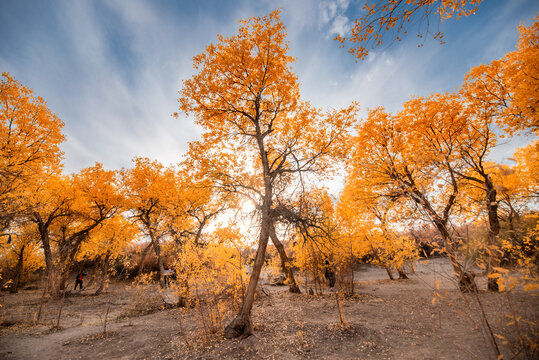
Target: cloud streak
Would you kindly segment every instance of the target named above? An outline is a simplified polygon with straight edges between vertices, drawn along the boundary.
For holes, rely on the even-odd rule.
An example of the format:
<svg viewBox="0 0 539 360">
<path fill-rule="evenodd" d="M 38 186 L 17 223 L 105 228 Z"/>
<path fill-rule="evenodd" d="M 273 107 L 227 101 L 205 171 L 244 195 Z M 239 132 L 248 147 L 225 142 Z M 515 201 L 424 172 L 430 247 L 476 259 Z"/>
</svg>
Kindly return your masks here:
<svg viewBox="0 0 539 360">
<path fill-rule="evenodd" d="M 412 95 L 427 95 L 436 91 L 449 91 L 457 87 L 468 67 L 497 58 L 513 48 L 517 37 L 515 26 L 522 21 L 529 21 L 539 6 L 532 1 L 520 0 L 480 8 L 478 15 L 455 23 L 444 23 L 447 45 L 441 46 L 431 41 L 419 50 L 412 39 L 389 48 L 376 50 L 365 62 L 358 63 L 332 39 L 337 34 L 345 35 L 360 12 L 361 5 L 358 1 L 336 0 L 265 1 L 261 2 L 235 1 L 174 2 L 133 0 L 129 1 L 112 0 L 91 2 L 58 1 L 53 4 L 42 2 L 0 2 L 0 29 L 5 40 L 0 50 L 0 67 L 37 92 L 64 121 L 67 140 L 63 147 L 67 172 L 76 171 L 98 160 L 110 168 L 128 167 L 133 156 L 147 156 L 167 164 L 177 162 L 191 140 L 198 138 L 200 131 L 191 119 L 182 115 L 177 120 L 170 115 L 177 110 L 177 99 L 182 80 L 193 75 L 192 57 L 203 51 L 205 46 L 217 40 L 217 34 L 230 35 L 236 32 L 238 18 L 266 14 L 278 7 L 282 7 L 283 19 L 288 30 L 291 53 L 298 59 L 294 67 L 299 76 L 303 97 L 319 107 L 328 108 L 345 106 L 358 99 L 364 108 L 384 105 L 389 111 L 395 111 Z"/>
</svg>

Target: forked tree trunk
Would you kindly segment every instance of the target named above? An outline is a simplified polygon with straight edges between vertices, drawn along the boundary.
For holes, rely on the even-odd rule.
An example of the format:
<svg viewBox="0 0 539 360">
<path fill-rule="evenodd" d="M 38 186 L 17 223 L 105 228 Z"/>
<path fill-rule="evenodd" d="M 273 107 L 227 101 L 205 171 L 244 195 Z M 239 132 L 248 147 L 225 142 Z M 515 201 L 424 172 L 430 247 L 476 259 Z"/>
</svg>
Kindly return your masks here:
<svg viewBox="0 0 539 360">
<path fill-rule="evenodd" d="M 76 253 L 78 250 L 81 239 L 67 239 L 64 243 L 71 244 L 75 241 L 79 244 L 74 244 L 72 248 L 68 248 L 68 246 L 60 246 L 58 257 L 59 261 L 56 267 L 57 276 L 54 291 L 52 295 L 58 298 L 62 296 L 66 291 L 66 286 L 68 279 L 71 274 Z"/>
<path fill-rule="evenodd" d="M 252 334 L 251 312 L 254 301 L 257 286 L 261 271 L 265 261 L 265 255 L 270 233 L 271 224 L 271 220 L 268 215 L 267 209 L 265 209 L 262 220 L 262 224 L 259 239 L 258 247 L 253 268 L 251 274 L 249 283 L 245 297 L 240 312 L 236 317 L 225 329 L 225 337 L 229 339 L 241 337 L 244 338 Z"/>
<path fill-rule="evenodd" d="M 272 223 L 270 231 L 270 237 L 278 252 L 280 257 L 282 270 L 287 276 L 287 282 L 289 286 L 289 291 L 292 293 L 301 293 L 300 289 L 295 279 L 292 267 L 291 267 L 289 259 L 285 251 L 283 244 L 279 240 L 276 234 L 275 228 Z"/>
<path fill-rule="evenodd" d="M 159 237 L 154 231 L 149 220 L 142 221 L 147 228 L 154 251 L 158 260 L 159 274 L 159 279 L 160 287 L 163 288 L 165 287 L 164 278 L 164 266 L 163 261 L 161 255 L 161 249 L 159 239 Z"/>
<path fill-rule="evenodd" d="M 104 216 L 79 231 L 69 236 L 63 235 L 60 244 L 58 254 L 59 263 L 56 268 L 57 276 L 55 285 L 52 295 L 56 297 L 64 296 L 61 294 L 65 294 L 67 280 L 74 264 L 76 255 L 77 255 L 83 242 L 88 239 L 90 231 L 95 228 L 107 218 Z"/>
<path fill-rule="evenodd" d="M 42 223 L 38 224 L 43 252 L 44 250 L 46 276 L 47 280 L 46 285 L 47 293 L 52 294 L 55 288 L 56 270 L 53 261 L 49 235 L 48 230 Z"/>
</svg>

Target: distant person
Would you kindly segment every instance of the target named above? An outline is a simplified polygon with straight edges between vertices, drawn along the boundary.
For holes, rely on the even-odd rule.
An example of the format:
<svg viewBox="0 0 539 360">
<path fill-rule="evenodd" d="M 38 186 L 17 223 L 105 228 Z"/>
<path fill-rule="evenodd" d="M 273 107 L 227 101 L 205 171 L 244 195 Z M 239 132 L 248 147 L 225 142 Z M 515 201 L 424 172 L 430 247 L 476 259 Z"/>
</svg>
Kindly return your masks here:
<svg viewBox="0 0 539 360">
<path fill-rule="evenodd" d="M 170 280 L 175 281 L 177 280 L 177 276 L 176 269 L 174 268 L 169 269 L 171 270 Z"/>
<path fill-rule="evenodd" d="M 164 288 L 170 287 L 170 278 L 168 278 L 172 276 L 173 271 L 169 269 L 165 269 L 163 273 L 163 276 Z"/>
<path fill-rule="evenodd" d="M 83 288 L 83 276 L 86 276 L 87 274 L 80 271 L 76 276 L 76 281 L 74 290 L 76 290 L 78 285 L 80 285 L 80 290 L 84 289 Z"/>
<path fill-rule="evenodd" d="M 325 278 L 329 281 L 329 285 L 330 291 L 334 291 L 335 284 L 336 280 L 336 276 L 330 265 L 329 259 L 328 261 L 326 258 L 325 263 Z"/>
</svg>

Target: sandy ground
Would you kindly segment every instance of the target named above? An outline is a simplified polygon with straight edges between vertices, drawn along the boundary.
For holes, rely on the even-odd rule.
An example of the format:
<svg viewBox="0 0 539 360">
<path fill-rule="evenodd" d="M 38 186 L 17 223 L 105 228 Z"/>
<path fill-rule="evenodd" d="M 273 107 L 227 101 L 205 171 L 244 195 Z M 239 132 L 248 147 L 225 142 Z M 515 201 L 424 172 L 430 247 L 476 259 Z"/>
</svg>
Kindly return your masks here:
<svg viewBox="0 0 539 360">
<path fill-rule="evenodd" d="M 243 340 L 224 340 L 221 330 L 213 334 L 205 331 L 199 310 L 158 307 L 164 302 L 174 302 L 174 295 L 168 292 L 160 293 L 155 287 L 150 293 L 116 282 L 101 296 L 91 296 L 91 288 L 65 298 L 59 328 L 54 330 L 61 301 L 49 301 L 43 305 L 41 323 L 35 326 L 34 322 L 42 294 L 37 290 L 1 295 L 0 359 L 370 359 L 496 359 L 477 300 L 481 303 L 493 332 L 498 335 L 497 344 L 506 359 L 523 358 L 523 353 L 517 354 L 518 334 L 515 325 L 507 325 L 513 312 L 523 317 L 519 322 L 521 332 L 529 331 L 530 326 L 524 320 L 539 323 L 539 304 L 537 294 L 515 292 L 511 294 L 480 292 L 477 297 L 457 291 L 447 259 L 435 259 L 418 265 L 415 274 L 410 274 L 410 280 L 388 280 L 385 270 L 370 266 L 361 266 L 356 273 L 356 295 L 342 300 L 345 325 L 340 324 L 335 294 L 327 291 L 321 296 L 288 293 L 286 287 L 263 284 L 264 292 L 258 297 L 253 310 L 255 335 Z M 152 313 L 136 316 L 137 305 L 145 300 L 157 304 Z M 103 334 L 103 321 L 108 308 L 107 334 Z M 440 296 L 436 302 L 432 302 L 438 280 Z M 485 279 L 479 279 L 480 287 L 486 288 Z"/>
</svg>

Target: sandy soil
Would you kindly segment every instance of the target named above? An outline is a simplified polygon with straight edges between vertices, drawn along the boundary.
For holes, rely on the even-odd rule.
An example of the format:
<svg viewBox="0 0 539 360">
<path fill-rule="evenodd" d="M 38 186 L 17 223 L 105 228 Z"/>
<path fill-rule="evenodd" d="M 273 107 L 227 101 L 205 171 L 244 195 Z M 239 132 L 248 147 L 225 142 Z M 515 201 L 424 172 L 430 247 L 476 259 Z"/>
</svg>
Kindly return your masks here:
<svg viewBox="0 0 539 360">
<path fill-rule="evenodd" d="M 106 293 L 96 297 L 87 290 L 65 298 L 59 328 L 54 330 L 61 301 L 49 301 L 43 305 L 41 324 L 35 326 L 34 322 L 42 294 L 37 290 L 1 295 L 0 359 L 321 359 L 496 359 L 477 300 L 481 303 L 493 332 L 506 339 L 497 338 L 497 343 L 506 359 L 512 358 L 518 341 L 515 326 L 506 325 L 515 311 L 525 319 L 537 323 L 539 319 L 539 304 L 537 296 L 516 292 L 509 294 L 480 292 L 477 297 L 457 291 L 447 259 L 436 259 L 420 264 L 408 280 L 388 280 L 385 270 L 369 266 L 361 266 L 357 272 L 356 295 L 342 300 L 346 327 L 340 323 L 335 293 L 326 292 L 320 296 L 289 294 L 286 287 L 263 284 L 265 291 L 258 297 L 253 310 L 255 335 L 243 340 L 224 340 L 221 331 L 213 334 L 204 331 L 200 313 L 195 309 L 167 309 L 159 304 L 174 302 L 173 294 L 153 289 L 150 293 L 119 283 L 112 284 Z M 156 305 L 150 314 L 136 316 L 138 305 L 146 300 Z M 437 280 L 441 298 L 432 303 Z M 107 333 L 103 335 L 103 320 L 108 307 Z M 529 327 L 521 320 L 521 331 L 526 331 Z M 482 288 L 486 287 L 485 279 L 480 279 L 479 283 Z"/>
</svg>

